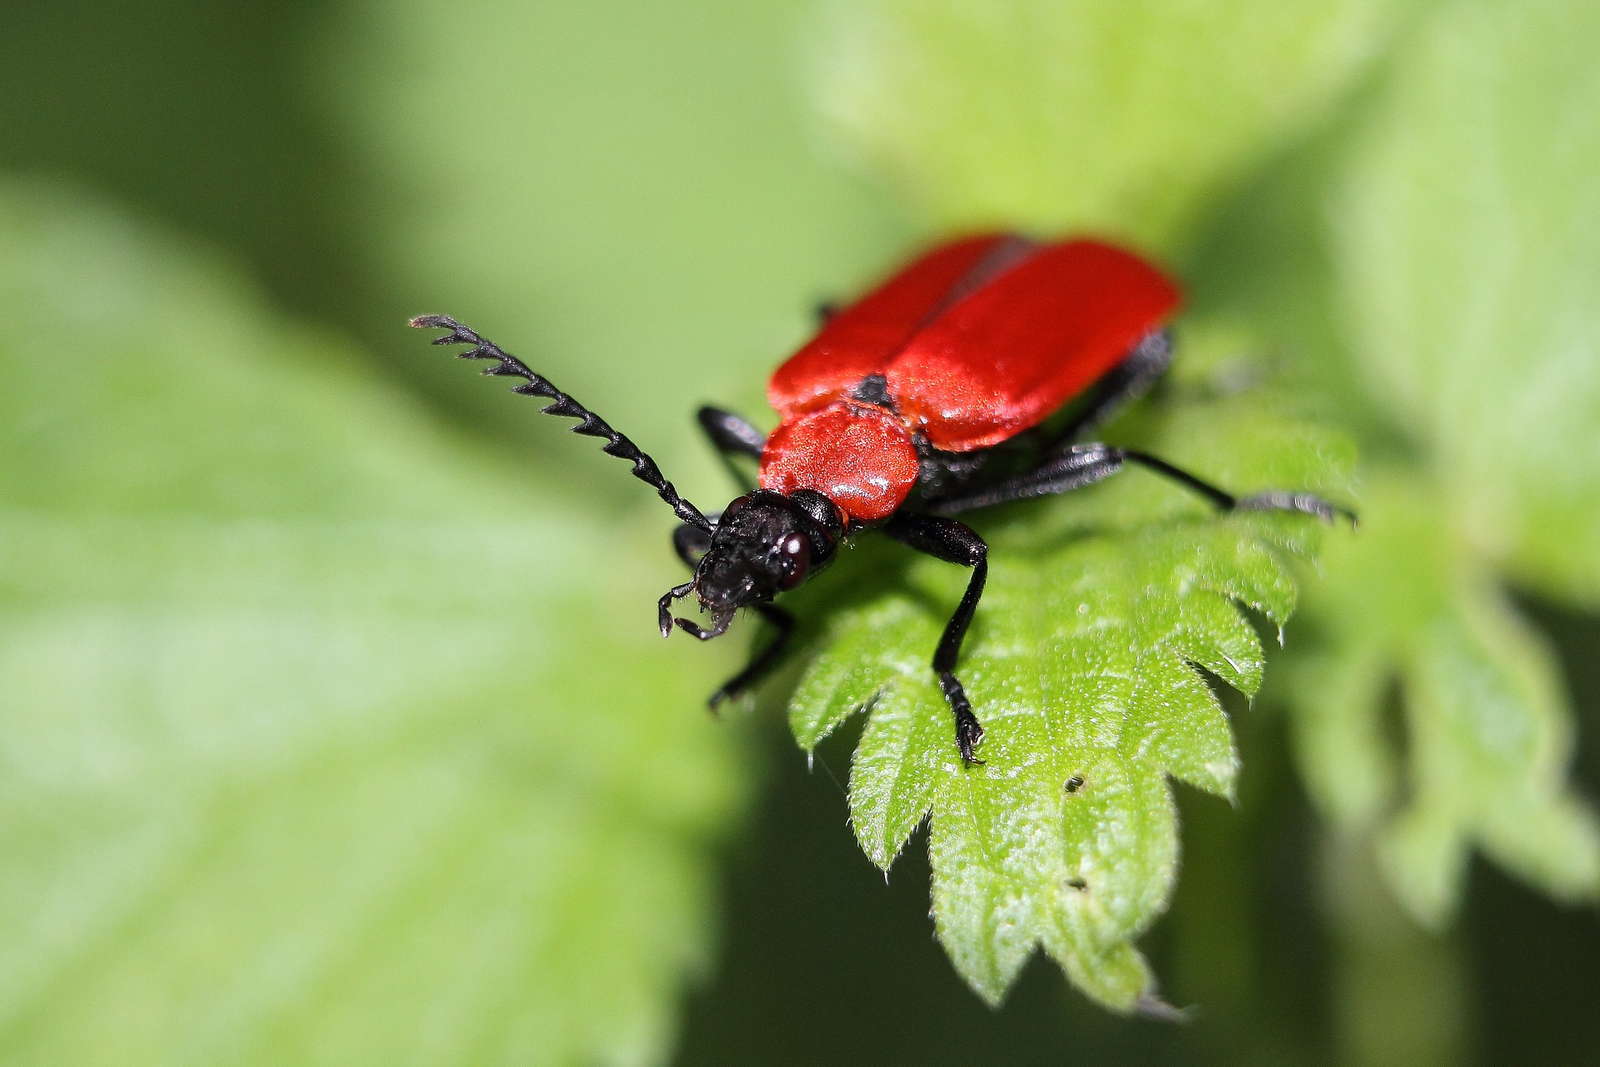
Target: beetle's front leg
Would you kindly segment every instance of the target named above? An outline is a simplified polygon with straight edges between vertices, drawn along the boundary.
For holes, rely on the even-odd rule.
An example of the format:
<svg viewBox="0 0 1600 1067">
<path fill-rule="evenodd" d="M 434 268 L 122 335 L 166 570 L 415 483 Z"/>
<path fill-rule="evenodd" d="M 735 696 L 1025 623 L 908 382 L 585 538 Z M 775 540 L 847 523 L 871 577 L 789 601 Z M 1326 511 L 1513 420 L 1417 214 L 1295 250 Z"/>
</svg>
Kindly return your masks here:
<svg viewBox="0 0 1600 1067">
<path fill-rule="evenodd" d="M 744 418 L 736 414 L 710 406 L 702 406 L 696 413 L 697 420 L 706 436 L 735 481 L 746 490 L 754 488 L 754 484 L 734 461 L 734 456 L 746 456 L 759 462 L 766 436 Z"/>
<path fill-rule="evenodd" d="M 775 638 L 708 698 L 708 707 L 714 711 L 725 700 L 736 697 L 759 681 L 779 662 L 792 634 L 795 620 L 790 612 L 769 603 L 757 603 L 753 608 L 777 630 Z M 673 547 L 678 556 L 692 571 L 696 569 L 700 558 L 710 546 L 711 536 L 689 524 L 681 524 L 673 532 Z M 692 592 L 693 581 L 675 588 L 662 598 L 658 613 L 663 635 L 670 635 L 673 623 L 669 607 L 671 599 Z M 679 621 L 678 627 L 703 639 L 714 633 Z"/>
<path fill-rule="evenodd" d="M 711 535 L 695 526 L 685 523 L 675 528 L 672 537 L 673 548 L 678 557 L 693 571 L 697 568 L 699 560 L 710 546 Z"/>
<path fill-rule="evenodd" d="M 769 603 L 759 603 L 752 607 L 777 630 L 776 636 L 767 646 L 753 656 L 743 668 L 730 678 L 708 698 L 708 707 L 714 712 L 723 700 L 735 698 L 765 677 L 779 662 L 789 642 L 795 623 L 794 617 L 790 612 Z"/>
<path fill-rule="evenodd" d="M 963 640 L 985 587 L 987 570 L 987 545 L 975 531 L 955 519 L 932 515 L 898 514 L 883 528 L 887 534 L 913 548 L 945 561 L 972 568 L 972 575 L 960 602 L 946 625 L 932 661 L 941 688 L 955 718 L 956 742 L 962 757 L 968 764 L 983 764 L 973 751 L 983 738 L 984 731 L 972 708 L 963 686 L 954 671 Z"/>
</svg>

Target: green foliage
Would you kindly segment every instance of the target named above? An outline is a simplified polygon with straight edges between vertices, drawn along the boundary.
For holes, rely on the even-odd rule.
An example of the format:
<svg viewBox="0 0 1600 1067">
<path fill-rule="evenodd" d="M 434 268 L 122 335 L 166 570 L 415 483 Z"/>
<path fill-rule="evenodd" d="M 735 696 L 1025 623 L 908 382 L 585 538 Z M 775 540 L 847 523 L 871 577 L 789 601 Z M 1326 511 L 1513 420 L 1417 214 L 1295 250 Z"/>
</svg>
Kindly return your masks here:
<svg viewBox="0 0 1600 1067">
<path fill-rule="evenodd" d="M 1407 5 L 1365 0 L 1312 4 L 1243 0 L 1198 5 L 1041 0 L 985 5 L 942 0 L 834 4 L 833 31 L 818 63 L 823 107 L 876 164 L 910 192 L 922 214 L 939 228 L 1006 223 L 1048 230 L 1088 228 L 1148 245 L 1170 247 L 1188 234 L 1217 191 L 1325 108 L 1385 43 Z"/>
<path fill-rule="evenodd" d="M 1499 589 L 1509 579 L 1578 605 L 1600 606 L 1600 363 L 1595 360 L 1593 281 L 1600 276 L 1600 203 L 1576 176 L 1600 164 L 1600 130 L 1591 119 L 1600 84 L 1586 45 L 1600 29 L 1595 11 L 1548 2 L 1508 8 L 1465 3 L 1428 26 L 1406 64 L 1397 65 L 1370 116 L 1351 133 L 1347 167 L 1334 191 L 1336 265 L 1351 332 L 1350 363 L 1371 387 L 1374 406 L 1407 443 L 1410 456 L 1385 468 L 1373 499 L 1370 536 L 1331 555 L 1331 586 L 1313 611 L 1329 638 L 1293 689 L 1307 777 L 1323 807 L 1348 829 L 1377 827 L 1384 872 L 1413 915 L 1435 926 L 1449 918 L 1459 897 L 1467 848 L 1474 846 L 1539 887 L 1566 900 L 1600 896 L 1600 824 L 1564 782 L 1571 747 L 1572 715 L 1547 649 Z M 1389 679 L 1397 680 L 1410 753 L 1402 767 L 1379 724 Z"/>
<path fill-rule="evenodd" d="M 1600 276 L 1600 199 L 1581 177 L 1600 165 L 1600 125 L 1593 120 L 1600 81 L 1590 47 L 1600 34 L 1600 9 L 1542 0 L 1526 4 L 1463 3 L 1429 24 L 1405 63 L 1397 64 L 1374 108 L 1351 137 L 1345 170 L 1332 202 L 1339 288 L 1350 323 L 1349 354 L 1379 410 L 1411 440 L 1453 526 L 1482 559 L 1547 595 L 1579 605 L 1600 606 L 1600 362 L 1595 356 L 1594 280 Z"/>
<path fill-rule="evenodd" d="M 1547 649 L 1496 588 L 1495 578 L 1468 546 L 1435 520 L 1447 503 L 1418 478 L 1401 475 L 1379 481 L 1365 499 L 1370 517 L 1358 544 L 1331 546 L 1324 560 L 1337 579 L 1318 591 L 1311 614 L 1323 640 L 1294 671 L 1290 686 L 1307 783 L 1334 821 L 1348 831 L 1379 824 L 1380 868 L 1413 915 L 1433 926 L 1449 918 L 1461 890 L 1468 847 L 1476 845 L 1498 862 L 1564 900 L 1593 897 L 1600 888 L 1600 827 L 1563 781 L 1571 747 L 1570 715 Z M 1391 749 L 1383 723 L 1390 679 L 1397 679 L 1410 751 L 1405 765 Z"/>
<path fill-rule="evenodd" d="M 608 636 L 609 603 L 658 577 L 654 567 L 622 562 L 612 580 L 575 584 L 581 544 L 607 541 L 616 560 L 651 557 L 589 522 L 553 521 L 532 507 L 516 470 L 439 432 L 401 391 L 352 371 L 345 343 L 283 322 L 223 263 L 123 219 L 90 199 L 11 182 L 0 187 L 0 300 L 7 309 L 0 479 L 0 676 L 5 679 L 0 788 L 6 863 L 0 870 L 0 1056 L 10 1063 L 279 1062 L 639 1061 L 654 1058 L 673 1028 L 673 995 L 708 955 L 706 857 L 743 789 L 728 731 L 680 729 L 700 689 L 687 671 L 669 671 L 645 611 L 629 650 L 635 669 L 595 679 L 581 652 Z M 581 707 L 548 697 L 584 692 Z"/>
<path fill-rule="evenodd" d="M 888 585 L 868 579 L 851 604 L 825 593 L 826 620 L 789 709 L 796 736 L 809 749 L 861 706 L 870 708 L 849 779 L 852 826 L 867 856 L 886 871 L 918 825 L 929 817 L 935 927 L 960 973 L 987 1000 L 999 1002 L 1035 946 L 1042 946 L 1090 996 L 1124 1011 L 1153 1000 L 1154 982 L 1132 942 L 1166 906 L 1177 870 L 1177 824 L 1167 777 L 1230 798 L 1239 765 L 1224 712 L 1198 667 L 1249 696 L 1260 686 L 1264 652 L 1243 607 L 1281 627 L 1297 595 L 1288 562 L 1314 548 L 1318 524 L 1304 516 L 1244 515 L 1219 518 L 1164 480 L 1131 471 L 1115 483 L 973 522 L 992 542 L 990 580 L 959 670 L 987 730 L 982 767 L 963 767 L 954 745 L 951 717 L 927 664 L 966 573 L 936 561 L 916 561 Z M 1207 475 L 1243 489 L 1288 485 L 1317 487 L 1342 496 L 1351 456 L 1337 440 L 1274 414 L 1282 402 L 1258 390 L 1219 401 L 1168 404 L 1160 427 L 1131 436 L 1159 454 L 1184 455 Z M 864 549 L 845 566 L 882 573 L 880 553 Z M 832 584 L 859 590 L 863 579 L 846 577 Z"/>
</svg>

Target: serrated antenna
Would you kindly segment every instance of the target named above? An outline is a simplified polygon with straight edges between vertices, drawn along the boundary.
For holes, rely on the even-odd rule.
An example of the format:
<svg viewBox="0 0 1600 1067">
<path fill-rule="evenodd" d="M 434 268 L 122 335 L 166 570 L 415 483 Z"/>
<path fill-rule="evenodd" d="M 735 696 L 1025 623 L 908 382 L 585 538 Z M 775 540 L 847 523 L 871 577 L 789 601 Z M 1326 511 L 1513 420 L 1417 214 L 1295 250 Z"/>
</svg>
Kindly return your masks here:
<svg viewBox="0 0 1600 1067">
<path fill-rule="evenodd" d="M 450 332 L 433 340 L 434 345 L 468 345 L 468 350 L 456 354 L 460 359 L 496 360 L 495 365 L 484 370 L 485 376 L 520 377 L 525 381 L 511 389 L 517 394 L 549 398 L 552 402 L 541 409 L 543 413 L 576 418 L 580 422 L 570 428 L 573 433 L 604 439 L 604 453 L 631 461 L 633 475 L 651 486 L 683 522 L 711 533 L 712 524 L 705 514 L 677 492 L 671 482 L 663 477 L 655 461 L 624 435 L 614 429 L 600 417 L 500 347 L 451 317 L 443 315 L 422 315 L 409 320 L 412 328 L 441 328 Z"/>
</svg>

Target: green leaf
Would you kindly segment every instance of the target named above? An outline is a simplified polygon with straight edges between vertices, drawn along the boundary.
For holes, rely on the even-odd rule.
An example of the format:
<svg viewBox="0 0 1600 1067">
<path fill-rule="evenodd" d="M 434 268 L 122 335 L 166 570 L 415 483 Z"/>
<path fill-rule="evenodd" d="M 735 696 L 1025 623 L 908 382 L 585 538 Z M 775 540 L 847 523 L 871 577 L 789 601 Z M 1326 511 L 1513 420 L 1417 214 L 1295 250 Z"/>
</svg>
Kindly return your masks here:
<svg viewBox="0 0 1600 1067">
<path fill-rule="evenodd" d="M 1293 666 L 1288 689 L 1295 695 L 1298 754 L 1315 799 L 1348 831 L 1378 826 L 1381 868 L 1413 916 L 1431 926 L 1444 924 L 1457 906 L 1468 849 L 1479 847 L 1492 859 L 1563 900 L 1586 899 L 1600 893 L 1600 824 L 1564 782 L 1571 745 L 1570 717 L 1554 665 L 1543 643 L 1508 605 L 1470 548 L 1436 523 L 1441 503 L 1424 484 L 1404 475 L 1381 481 L 1368 495 L 1361 539 L 1331 546 L 1323 559 L 1333 580 L 1313 598 L 1312 623 L 1330 639 L 1322 651 Z M 1382 722 L 1390 679 L 1399 683 L 1409 755 L 1393 752 Z"/>
<path fill-rule="evenodd" d="M 1590 47 L 1600 33 L 1600 8 L 1551 0 L 1523 4 L 1457 3 L 1440 12 L 1394 67 L 1391 82 L 1353 143 L 1333 227 L 1353 353 L 1375 403 L 1421 447 L 1453 520 L 1481 555 L 1552 597 L 1600 607 L 1600 364 L 1593 353 L 1600 328 L 1593 287 L 1600 274 L 1600 200 L 1579 176 L 1600 170 L 1600 75 Z"/>
<path fill-rule="evenodd" d="M 941 0 L 883 0 L 833 4 L 832 30 L 815 60 L 823 107 L 868 157 L 909 192 L 920 215 L 941 228 L 1004 223 L 1052 230 L 1084 228 L 1163 247 L 1184 237 L 1209 199 L 1284 137 L 1316 116 L 1354 77 L 1391 34 L 1407 6 L 1360 0 L 1311 5 L 1242 0 L 1182 7 L 1156 2 L 1108 4 L 1084 0 L 975 4 Z"/>
<path fill-rule="evenodd" d="M 711 890 L 705 864 L 744 787 L 733 734 L 694 716 L 700 685 L 672 662 L 635 594 L 663 562 L 616 528 L 554 518 L 521 468 L 462 445 L 386 382 L 353 370 L 362 361 L 338 340 L 283 321 L 225 263 L 56 188 L 0 185 L 0 301 L 7 309 L 0 416 L 0 767 L 0 1056 L 9 1062 L 635 1062 L 660 1059 L 672 1038 L 675 999 L 708 957 Z M 462 373 L 396 321 L 393 358 L 431 361 L 441 379 Z M 627 655 L 627 669 L 598 672 L 584 650 L 598 645 Z"/>
<path fill-rule="evenodd" d="M 1324 557 L 1327 580 L 1309 599 L 1315 641 L 1289 657 L 1279 691 L 1293 711 L 1300 768 L 1319 807 L 1346 833 L 1375 837 L 1385 879 L 1415 917 L 1435 926 L 1447 921 L 1457 904 L 1467 857 L 1474 848 L 1561 899 L 1593 897 L 1599 861 L 1592 815 L 1565 783 L 1573 715 L 1544 640 L 1500 590 L 1511 582 L 1577 605 L 1596 605 L 1600 523 L 1600 377 L 1592 353 L 1600 319 L 1588 290 L 1600 264 L 1600 207 L 1573 176 L 1600 161 L 1600 139 L 1590 118 L 1600 106 L 1600 85 L 1585 49 L 1597 15 L 1557 3 L 1505 6 L 1470 2 L 1448 4 L 1414 28 L 1359 106 L 1261 178 L 1216 225 L 1218 235 L 1203 272 L 1211 297 L 1269 332 L 1311 390 L 1332 397 L 1376 464 L 1360 537 Z"/>
<path fill-rule="evenodd" d="M 964 585 L 966 571 L 866 541 L 843 562 L 828 600 L 812 659 L 791 700 L 791 723 L 802 746 L 811 748 L 857 709 L 870 708 L 851 767 L 851 823 L 867 856 L 886 871 L 918 825 L 928 818 L 935 927 L 958 971 L 987 1000 L 998 1003 L 1036 946 L 1045 949 L 1084 992 L 1119 1011 L 1154 1002 L 1152 976 L 1132 943 L 1166 907 L 1177 870 L 1177 826 L 1169 778 L 1230 798 L 1239 766 L 1227 719 L 1199 667 L 1249 696 L 1260 686 L 1264 654 L 1245 607 L 1280 627 L 1295 605 L 1291 559 L 1311 553 L 1322 532 L 1304 515 L 1220 516 L 1149 473 L 1131 472 L 1067 499 L 1040 501 L 972 520 L 991 543 L 989 584 L 960 660 L 960 674 L 987 730 L 981 767 L 964 767 L 955 748 L 951 718 L 928 664 L 940 632 Z M 1163 406 L 1160 426 L 1133 438 L 1241 491 L 1285 485 L 1339 490 L 1352 457 L 1339 441 L 1281 414 L 1282 401 L 1258 391 L 1211 402 L 1189 400 Z"/>
</svg>

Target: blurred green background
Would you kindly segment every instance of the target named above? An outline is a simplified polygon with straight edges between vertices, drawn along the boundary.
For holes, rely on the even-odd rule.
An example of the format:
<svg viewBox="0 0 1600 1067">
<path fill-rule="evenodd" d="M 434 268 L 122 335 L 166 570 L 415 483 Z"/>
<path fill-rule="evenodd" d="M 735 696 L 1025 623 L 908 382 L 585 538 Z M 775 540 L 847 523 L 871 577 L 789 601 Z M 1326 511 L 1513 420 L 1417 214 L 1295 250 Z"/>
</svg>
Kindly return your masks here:
<svg viewBox="0 0 1600 1067">
<path fill-rule="evenodd" d="M 911 3 L 279 4 L 235 7 L 158 0 L 135 8 L 13 0 L 2 13 L 0 206 L 0 442 L 0 1059 L 18 1063 L 968 1061 L 1577 1062 L 1600 1046 L 1596 830 L 1585 800 L 1600 781 L 1600 303 L 1600 73 L 1594 5 L 1554 2 Z M 481 326 L 637 439 L 692 498 L 715 507 L 727 483 L 688 418 L 703 400 L 759 413 L 764 373 L 804 336 L 815 300 L 848 293 L 921 242 L 965 225 L 1099 231 L 1150 250 L 1188 281 L 1193 322 L 1239 337 L 1240 364 L 1187 371 L 1194 388 L 1267 371 L 1291 380 L 1362 447 L 1362 535 L 1330 544 L 1259 700 L 1229 705 L 1245 766 L 1237 806 L 1180 790 L 1185 864 L 1171 911 L 1144 941 L 1170 999 L 1199 1009 L 1184 1027 L 1122 1018 L 1091 1005 L 1037 959 L 997 1012 L 964 987 L 930 934 L 923 848 L 908 848 L 886 886 L 843 825 L 848 738 L 827 743 L 812 774 L 774 707 L 713 726 L 698 705 L 741 650 L 660 642 L 651 599 L 676 578 L 663 511 L 616 463 L 427 350 L 403 319 L 444 310 Z"/>
</svg>

